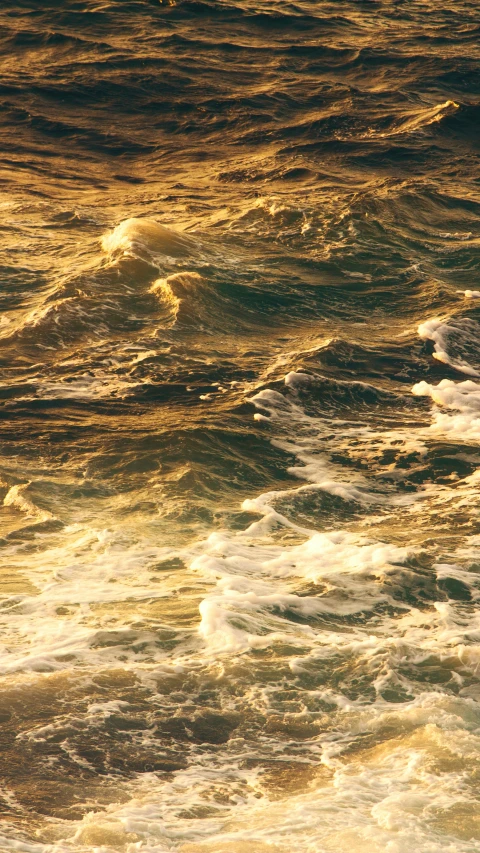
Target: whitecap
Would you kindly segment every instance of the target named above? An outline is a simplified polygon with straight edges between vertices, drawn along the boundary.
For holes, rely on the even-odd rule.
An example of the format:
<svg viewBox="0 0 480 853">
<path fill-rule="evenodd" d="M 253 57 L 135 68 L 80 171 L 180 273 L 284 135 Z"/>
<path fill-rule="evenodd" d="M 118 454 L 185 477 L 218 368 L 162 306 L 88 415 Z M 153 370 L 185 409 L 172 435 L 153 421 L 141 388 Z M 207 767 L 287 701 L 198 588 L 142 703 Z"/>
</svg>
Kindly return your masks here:
<svg viewBox="0 0 480 853">
<path fill-rule="evenodd" d="M 10 488 L 4 498 L 3 505 L 9 507 L 13 507 L 25 514 L 28 518 L 32 518 L 41 523 L 46 521 L 55 520 L 55 516 L 47 510 L 41 509 L 31 500 L 27 493 L 31 483 L 29 482 L 15 485 Z"/>
<path fill-rule="evenodd" d="M 458 383 L 448 379 L 443 379 L 436 386 L 422 381 L 413 386 L 412 393 L 417 396 L 429 396 L 439 407 L 452 410 L 455 414 L 435 410 L 430 431 L 442 434 L 454 434 L 456 439 L 473 440 L 480 440 L 480 384 L 469 380 Z"/>
<path fill-rule="evenodd" d="M 463 373 L 476 377 L 480 376 L 480 372 L 472 366 L 465 356 L 471 347 L 476 347 L 480 331 L 479 324 L 470 319 L 446 320 L 435 318 L 420 324 L 418 328 L 418 334 L 424 340 L 431 340 L 434 344 L 434 350 L 433 357 Z"/>
<path fill-rule="evenodd" d="M 412 112 L 405 118 L 393 127 L 390 131 L 380 134 L 381 137 L 389 137 L 401 134 L 414 132 L 422 129 L 434 123 L 439 122 L 447 116 L 456 112 L 459 108 L 459 104 L 451 100 L 448 100 L 443 103 Z"/>
<path fill-rule="evenodd" d="M 122 222 L 111 231 L 104 235 L 102 239 L 102 247 L 105 253 L 112 258 L 118 256 L 132 256 L 147 260 L 157 256 L 165 256 L 175 258 L 180 258 L 194 254 L 198 249 L 197 244 L 191 236 L 163 225 L 153 220 L 137 218 L 130 218 Z"/>
</svg>

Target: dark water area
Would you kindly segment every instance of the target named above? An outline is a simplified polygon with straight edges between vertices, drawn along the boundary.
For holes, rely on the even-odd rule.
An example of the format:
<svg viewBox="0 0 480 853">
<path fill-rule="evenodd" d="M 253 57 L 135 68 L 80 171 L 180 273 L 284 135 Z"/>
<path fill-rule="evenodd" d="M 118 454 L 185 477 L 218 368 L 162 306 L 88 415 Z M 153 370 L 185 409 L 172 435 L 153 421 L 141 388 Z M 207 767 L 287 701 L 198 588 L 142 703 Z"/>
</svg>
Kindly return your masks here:
<svg viewBox="0 0 480 853">
<path fill-rule="evenodd" d="M 480 840 L 478 780 L 480 751 L 479 666 L 480 301 L 479 250 L 480 9 L 476 2 L 319 2 L 143 0 L 5 2 L 0 9 L 0 578 L 0 850 L 27 853 L 329 853 L 476 853 Z"/>
</svg>

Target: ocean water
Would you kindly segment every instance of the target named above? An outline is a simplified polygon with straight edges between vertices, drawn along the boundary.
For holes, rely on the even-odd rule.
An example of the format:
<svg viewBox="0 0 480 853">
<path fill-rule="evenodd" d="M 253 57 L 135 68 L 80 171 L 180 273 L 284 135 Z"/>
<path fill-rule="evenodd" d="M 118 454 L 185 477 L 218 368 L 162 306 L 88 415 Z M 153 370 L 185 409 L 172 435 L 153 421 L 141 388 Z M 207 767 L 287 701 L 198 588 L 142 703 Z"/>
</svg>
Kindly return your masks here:
<svg viewBox="0 0 480 853">
<path fill-rule="evenodd" d="M 389 0 L 3 0 L 0 10 L 0 175 L 1 179 L 0 398 L 0 852 L 30 853 L 477 853 L 480 848 L 480 334 L 479 245 L 480 13 L 477 1 Z"/>
</svg>

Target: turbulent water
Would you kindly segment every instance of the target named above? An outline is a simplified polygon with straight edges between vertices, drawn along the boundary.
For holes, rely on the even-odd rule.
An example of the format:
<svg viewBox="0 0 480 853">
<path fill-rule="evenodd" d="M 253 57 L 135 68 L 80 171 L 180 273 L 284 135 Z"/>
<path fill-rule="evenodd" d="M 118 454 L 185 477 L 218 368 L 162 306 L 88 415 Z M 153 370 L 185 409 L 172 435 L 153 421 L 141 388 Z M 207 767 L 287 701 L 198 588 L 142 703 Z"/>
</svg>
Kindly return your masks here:
<svg viewBox="0 0 480 853">
<path fill-rule="evenodd" d="M 1 649 L 0 654 L 0 850 L 39 853 L 477 853 L 480 845 L 480 519 L 480 313 L 479 246 L 480 9 L 476 0 L 440 4 L 429 0 L 297 0 L 3 0 L 0 10 L 1 233 L 0 350 Z"/>
</svg>

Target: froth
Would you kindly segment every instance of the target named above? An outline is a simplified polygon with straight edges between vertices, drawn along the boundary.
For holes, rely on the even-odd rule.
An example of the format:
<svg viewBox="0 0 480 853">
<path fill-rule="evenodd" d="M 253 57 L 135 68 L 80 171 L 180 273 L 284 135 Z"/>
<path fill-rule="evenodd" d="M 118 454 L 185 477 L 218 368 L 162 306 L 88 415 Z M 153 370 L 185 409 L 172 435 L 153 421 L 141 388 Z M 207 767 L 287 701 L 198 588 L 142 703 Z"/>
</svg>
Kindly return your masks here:
<svg viewBox="0 0 480 853">
<path fill-rule="evenodd" d="M 201 621 L 199 630 L 213 653 L 241 652 L 249 648 L 265 647 L 281 641 L 316 644 L 320 637 L 309 625 L 300 625 L 302 617 L 313 619 L 329 614 L 344 616 L 372 609 L 387 598 L 378 581 L 408 556 L 407 550 L 365 539 L 345 532 L 315 533 L 297 546 L 287 546 L 255 540 L 260 532 L 257 524 L 252 526 L 241 536 L 212 535 L 205 544 L 203 553 L 192 562 L 191 569 L 206 578 L 217 579 L 215 589 L 200 604 Z M 295 591 L 301 582 L 311 582 L 319 587 L 315 596 L 301 596 Z M 285 612 L 297 614 L 300 619 L 291 621 L 283 616 Z"/>
<path fill-rule="evenodd" d="M 457 370 L 468 375 L 479 377 L 480 373 L 473 367 L 465 357 L 465 351 L 469 345 L 475 345 L 480 330 L 478 324 L 469 319 L 444 321 L 439 319 L 432 319 L 421 324 L 418 329 L 418 334 L 422 339 L 433 341 L 435 350 L 433 354 L 436 359 L 453 367 Z"/>
<path fill-rule="evenodd" d="M 412 393 L 417 396 L 429 396 L 438 406 L 459 413 L 453 414 L 437 410 L 434 413 L 431 430 L 440 433 L 454 434 L 457 439 L 474 440 L 480 440 L 480 384 L 468 380 L 458 383 L 448 379 L 443 379 L 436 387 L 423 380 L 412 387 Z"/>
</svg>

